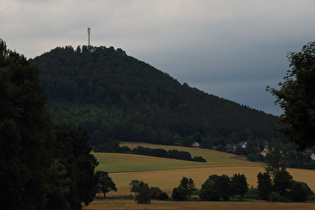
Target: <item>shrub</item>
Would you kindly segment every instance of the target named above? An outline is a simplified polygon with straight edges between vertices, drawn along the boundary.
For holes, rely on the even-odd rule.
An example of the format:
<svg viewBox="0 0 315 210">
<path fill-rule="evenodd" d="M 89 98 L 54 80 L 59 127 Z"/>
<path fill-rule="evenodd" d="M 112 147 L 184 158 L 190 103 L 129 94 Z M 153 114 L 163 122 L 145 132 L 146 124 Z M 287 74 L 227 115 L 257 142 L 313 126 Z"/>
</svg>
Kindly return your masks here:
<svg viewBox="0 0 315 210">
<path fill-rule="evenodd" d="M 215 150 L 218 151 L 225 151 L 224 147 L 222 145 L 218 145 Z"/>
<path fill-rule="evenodd" d="M 175 187 L 173 190 L 172 195 L 172 199 L 175 201 L 186 201 L 187 199 L 186 192 L 185 194 L 185 189 L 184 189 L 180 187 Z"/>
<path fill-rule="evenodd" d="M 138 204 L 150 204 L 151 202 L 151 191 L 147 183 L 145 183 L 141 181 L 139 184 L 139 186 L 138 190 L 140 190 L 136 193 L 135 200 L 136 200 Z"/>
<path fill-rule="evenodd" d="M 247 156 L 247 160 L 252 161 L 256 161 L 256 155 L 254 154 L 248 154 Z"/>
<path fill-rule="evenodd" d="M 302 202 L 307 201 L 310 197 L 314 195 L 313 191 L 309 188 L 307 184 L 303 182 L 293 181 L 290 189 L 289 196 L 292 201 L 298 202 Z"/>
<path fill-rule="evenodd" d="M 206 159 L 205 159 L 201 156 L 197 157 L 199 156 L 193 156 L 195 157 L 191 159 L 192 161 L 201 162 L 207 162 Z"/>
<path fill-rule="evenodd" d="M 122 146 L 124 147 L 119 147 L 117 151 L 119 153 L 131 153 L 131 149 L 127 146 Z"/>
<path fill-rule="evenodd" d="M 255 157 L 256 161 L 264 161 L 264 156 L 262 154 L 258 153 L 257 153 Z"/>
<path fill-rule="evenodd" d="M 258 189 L 253 187 L 252 185 L 251 188 L 249 188 L 247 193 L 246 193 L 245 197 L 249 199 L 257 199 L 258 195 Z"/>
<path fill-rule="evenodd" d="M 136 193 L 135 198 L 135 202 L 136 200 L 138 204 L 150 204 L 151 202 L 151 190 L 148 185 L 149 184 L 142 182 L 144 181 L 132 180 L 130 184 L 132 186 L 131 188 L 131 192 L 135 192 Z"/>
<path fill-rule="evenodd" d="M 267 201 L 274 202 L 289 202 L 289 200 L 285 197 L 281 196 L 279 193 L 275 192 L 272 192 L 268 195 L 267 200 Z"/>
<path fill-rule="evenodd" d="M 219 176 L 217 175 L 211 175 L 202 186 L 200 192 L 199 196 L 202 200 L 213 201 L 217 201 L 221 199 L 225 200 L 229 200 L 229 199 L 232 194 L 232 190 L 230 178 L 226 175 Z"/>
<path fill-rule="evenodd" d="M 169 195 L 168 194 L 164 192 L 160 192 L 158 195 L 158 198 L 156 199 L 161 200 L 168 200 L 169 199 Z"/>
<path fill-rule="evenodd" d="M 160 188 L 156 187 L 151 187 L 151 198 L 154 199 L 158 199 L 159 194 L 163 192 L 162 191 Z"/>
<path fill-rule="evenodd" d="M 201 190 L 200 191 L 199 196 L 202 200 L 211 201 L 219 201 L 220 199 L 218 192 L 218 188 L 217 185 L 214 180 L 207 179 L 205 183 L 201 186 Z"/>
</svg>

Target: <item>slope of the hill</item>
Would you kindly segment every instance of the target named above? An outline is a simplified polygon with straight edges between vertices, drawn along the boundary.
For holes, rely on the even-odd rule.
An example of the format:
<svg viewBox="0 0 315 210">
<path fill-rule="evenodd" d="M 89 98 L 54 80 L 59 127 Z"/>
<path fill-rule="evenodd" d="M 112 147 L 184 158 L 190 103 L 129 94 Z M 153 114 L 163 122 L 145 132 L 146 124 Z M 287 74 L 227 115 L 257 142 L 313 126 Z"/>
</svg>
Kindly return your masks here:
<svg viewBox="0 0 315 210">
<path fill-rule="evenodd" d="M 56 48 L 30 61 L 39 67 L 41 81 L 45 88 L 50 101 L 48 106 L 55 120 L 61 120 L 82 125 L 89 131 L 92 145 L 97 145 L 115 140 L 134 141 L 140 141 L 165 144 L 179 143 L 183 145 L 189 145 L 194 141 L 200 142 L 207 147 L 214 145 L 223 145 L 229 142 L 234 143 L 249 139 L 260 141 L 282 138 L 273 129 L 276 117 L 203 92 L 186 84 L 181 84 L 167 74 L 153 67 L 126 54 L 123 50 L 103 47 L 78 47 L 75 51 L 71 46 L 63 48 Z"/>
</svg>

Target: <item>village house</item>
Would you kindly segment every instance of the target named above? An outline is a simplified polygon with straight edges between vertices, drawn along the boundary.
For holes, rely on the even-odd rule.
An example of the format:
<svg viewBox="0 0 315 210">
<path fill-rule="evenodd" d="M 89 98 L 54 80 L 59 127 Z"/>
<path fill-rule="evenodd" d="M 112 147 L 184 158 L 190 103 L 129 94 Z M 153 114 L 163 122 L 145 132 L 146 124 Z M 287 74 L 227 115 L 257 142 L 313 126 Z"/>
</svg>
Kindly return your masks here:
<svg viewBox="0 0 315 210">
<path fill-rule="evenodd" d="M 239 146 L 244 149 L 248 148 L 247 147 L 247 141 L 243 141 L 239 142 L 238 146 Z"/>
<path fill-rule="evenodd" d="M 313 151 L 314 150 L 307 150 L 305 153 L 306 156 L 312 158 L 310 159 L 315 160 L 315 155 Z"/>
<path fill-rule="evenodd" d="M 227 144 L 225 148 L 226 152 L 235 152 L 236 150 L 236 145 L 231 144 Z"/>
<path fill-rule="evenodd" d="M 264 156 L 265 157 L 269 152 L 269 150 L 268 145 L 265 145 L 264 149 L 260 154 Z"/>
<path fill-rule="evenodd" d="M 192 145 L 192 147 L 199 148 L 200 146 L 201 145 L 197 142 L 193 142 Z"/>
</svg>

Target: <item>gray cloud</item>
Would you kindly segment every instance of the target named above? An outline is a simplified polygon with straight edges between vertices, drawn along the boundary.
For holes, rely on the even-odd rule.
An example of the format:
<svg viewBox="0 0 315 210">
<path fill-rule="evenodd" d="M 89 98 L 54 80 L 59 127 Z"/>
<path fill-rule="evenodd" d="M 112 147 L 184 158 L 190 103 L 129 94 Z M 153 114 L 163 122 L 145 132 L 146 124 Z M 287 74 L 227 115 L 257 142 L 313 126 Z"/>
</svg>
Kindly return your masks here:
<svg viewBox="0 0 315 210">
<path fill-rule="evenodd" d="M 311 0 L 302 0 L 298 1 L 288 0 L 249 0 L 237 1 L 223 0 L 219 1 L 201 0 L 174 0 L 170 1 L 164 0 L 155 1 L 141 0 L 53 0 L 40 1 L 36 0 L 0 0 L 0 37 L 4 39 L 10 48 L 24 54 L 28 57 L 34 57 L 58 46 L 70 45 L 75 46 L 87 44 L 87 27 L 91 27 L 93 45 L 113 46 L 124 49 L 128 54 L 146 62 L 176 78 L 181 82 L 185 82 L 206 92 L 220 96 L 254 108 L 263 110 L 269 113 L 277 114 L 281 113 L 280 109 L 273 105 L 274 98 L 264 90 L 267 84 L 277 88 L 277 83 L 282 80 L 288 67 L 287 52 L 292 51 L 299 51 L 306 42 L 314 41 L 315 33 L 314 14 L 315 2 Z"/>
</svg>

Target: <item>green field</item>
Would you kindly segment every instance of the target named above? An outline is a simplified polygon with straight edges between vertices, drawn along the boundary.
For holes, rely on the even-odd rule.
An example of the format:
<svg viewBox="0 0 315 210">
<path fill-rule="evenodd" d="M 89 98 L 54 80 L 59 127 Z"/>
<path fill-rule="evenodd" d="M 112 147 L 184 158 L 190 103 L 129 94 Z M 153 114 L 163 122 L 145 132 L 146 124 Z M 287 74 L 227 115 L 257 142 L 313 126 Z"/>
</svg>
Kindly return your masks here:
<svg viewBox="0 0 315 210">
<path fill-rule="evenodd" d="M 236 155 L 206 149 L 196 148 L 192 148 L 177 146 L 168 146 L 143 143 L 138 143 L 122 142 L 120 146 L 127 146 L 131 148 L 139 146 L 154 148 L 162 148 L 166 150 L 175 149 L 182 151 L 186 151 L 190 152 L 192 156 L 203 156 L 207 161 L 206 163 L 178 160 L 171 159 L 129 154 L 107 153 L 93 153 L 99 162 L 100 163 L 96 170 L 108 171 L 116 184 L 118 191 L 109 193 L 110 196 L 130 195 L 129 184 L 133 179 L 141 180 L 148 183 L 151 186 L 155 186 L 159 187 L 164 191 L 171 194 L 173 188 L 178 186 L 180 179 L 184 176 L 192 178 L 195 183 L 197 188 L 200 188 L 210 174 L 215 174 L 220 175 L 225 174 L 231 176 L 237 173 L 245 174 L 249 185 L 256 187 L 257 185 L 257 175 L 260 171 L 264 172 L 264 165 L 261 163 L 252 162 L 248 161 L 243 158 Z M 305 182 L 309 185 L 311 189 L 315 191 L 315 170 L 295 169 L 288 169 L 288 170 L 295 180 Z"/>
<path fill-rule="evenodd" d="M 233 154 L 220 152 L 212 150 L 199 148 L 195 148 L 176 146 L 154 145 L 156 144 L 122 142 L 119 146 L 127 146 L 131 148 L 131 149 L 140 146 L 152 148 L 161 148 L 166 150 L 170 150 L 175 149 L 181 151 L 188 151 L 193 156 L 200 156 L 204 157 L 208 161 L 205 163 L 179 160 L 138 155 L 129 154 L 107 153 L 94 153 L 98 160 L 100 164 L 97 169 L 107 171 L 111 173 L 122 172 L 142 171 L 174 169 L 183 168 L 206 167 L 213 166 L 228 167 L 232 166 L 251 167 L 262 167 L 261 163 L 250 162 L 240 158 L 239 156 Z"/>
</svg>

